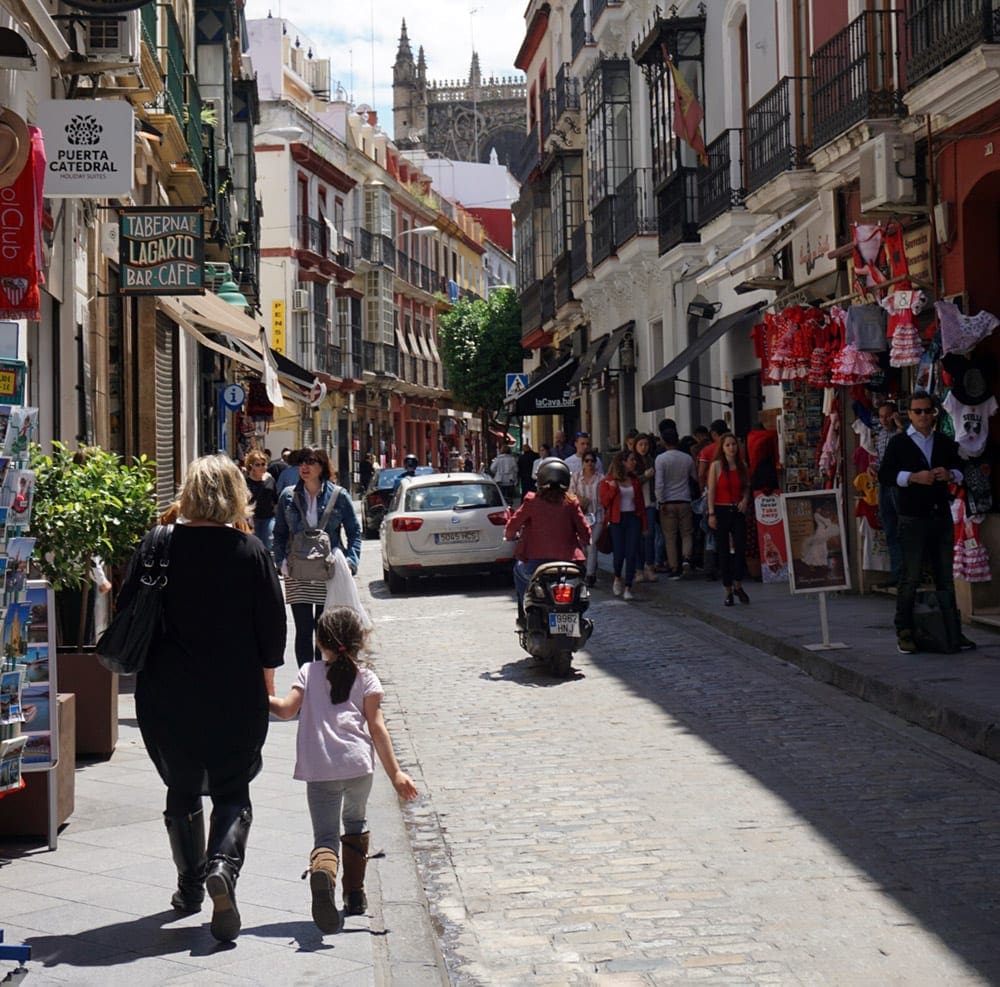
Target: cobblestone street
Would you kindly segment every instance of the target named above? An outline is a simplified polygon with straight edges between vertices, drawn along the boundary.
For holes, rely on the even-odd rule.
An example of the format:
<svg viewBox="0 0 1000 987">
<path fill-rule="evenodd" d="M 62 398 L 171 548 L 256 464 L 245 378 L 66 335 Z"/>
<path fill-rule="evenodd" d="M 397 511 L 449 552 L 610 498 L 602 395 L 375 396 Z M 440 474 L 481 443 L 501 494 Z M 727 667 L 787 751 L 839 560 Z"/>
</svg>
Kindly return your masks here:
<svg viewBox="0 0 1000 987">
<path fill-rule="evenodd" d="M 812 680 L 797 669 L 681 614 L 595 595 L 595 632 L 570 681 L 553 680 L 520 651 L 513 633 L 513 595 L 466 580 L 424 584 L 414 593 L 390 598 L 378 577 L 378 552 L 368 552 L 361 568 L 378 631 L 375 663 L 387 689 L 387 714 L 401 760 L 413 773 L 423 797 L 404 813 L 453 981 L 460 984 L 656 984 L 683 981 L 766 984 L 962 984 L 1000 981 L 997 941 L 1000 887 L 1000 766 Z"/>
</svg>

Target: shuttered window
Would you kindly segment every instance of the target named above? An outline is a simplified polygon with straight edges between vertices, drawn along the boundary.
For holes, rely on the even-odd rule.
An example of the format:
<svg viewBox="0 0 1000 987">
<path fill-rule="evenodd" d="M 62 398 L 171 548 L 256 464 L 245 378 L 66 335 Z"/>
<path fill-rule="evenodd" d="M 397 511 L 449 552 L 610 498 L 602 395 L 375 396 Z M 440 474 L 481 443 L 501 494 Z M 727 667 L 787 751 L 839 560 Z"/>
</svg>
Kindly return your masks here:
<svg viewBox="0 0 1000 987">
<path fill-rule="evenodd" d="M 155 375 L 154 387 L 156 416 L 155 429 L 156 493 L 158 508 L 162 510 L 175 499 L 179 480 L 178 467 L 177 356 L 177 326 L 159 311 L 156 316 L 154 365 Z"/>
</svg>

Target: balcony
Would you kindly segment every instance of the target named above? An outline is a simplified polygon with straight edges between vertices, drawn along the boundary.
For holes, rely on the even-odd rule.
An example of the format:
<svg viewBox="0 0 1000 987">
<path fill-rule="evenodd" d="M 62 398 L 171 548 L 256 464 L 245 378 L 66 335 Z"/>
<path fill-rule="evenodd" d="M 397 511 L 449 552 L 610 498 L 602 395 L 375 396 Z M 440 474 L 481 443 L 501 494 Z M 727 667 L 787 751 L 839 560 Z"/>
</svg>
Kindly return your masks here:
<svg viewBox="0 0 1000 987">
<path fill-rule="evenodd" d="M 542 93 L 540 97 L 540 137 L 543 147 L 548 137 L 552 131 L 555 106 L 555 93 L 554 89 L 549 89 Z"/>
<path fill-rule="evenodd" d="M 905 115 L 900 70 L 900 53 L 894 39 L 899 36 L 901 12 L 896 10 L 864 12 L 811 56 L 813 82 L 812 107 L 815 148 L 821 147 L 860 123 L 870 119 L 898 118 Z"/>
<path fill-rule="evenodd" d="M 572 233 L 570 252 L 570 278 L 571 284 L 575 284 L 582 280 L 588 275 L 589 271 L 587 260 L 587 241 L 585 224 L 581 223 Z"/>
<path fill-rule="evenodd" d="M 578 54 L 591 39 L 585 4 L 585 0 L 576 0 L 571 12 L 570 28 L 571 44 L 571 59 L 575 60 Z"/>
<path fill-rule="evenodd" d="M 362 346 L 362 371 L 377 374 L 386 374 L 397 376 L 399 364 L 398 351 L 395 346 L 365 341 Z"/>
<path fill-rule="evenodd" d="M 658 249 L 661 256 L 680 244 L 701 242 L 698 230 L 698 169 L 691 167 L 680 167 L 665 181 L 657 192 Z"/>
<path fill-rule="evenodd" d="M 808 167 L 811 141 L 810 133 L 811 127 L 809 88 L 812 80 L 807 77 L 785 77 L 759 101 L 750 108 L 747 115 L 747 141 L 749 165 L 747 179 L 748 189 L 751 193 L 784 172 Z"/>
<path fill-rule="evenodd" d="M 511 170 L 514 178 L 523 185 L 538 166 L 540 162 L 539 128 L 537 122 L 525 137 L 521 146 L 516 155 Z"/>
<path fill-rule="evenodd" d="M 392 239 L 387 236 L 373 233 L 362 227 L 359 231 L 358 244 L 358 257 L 375 265 L 383 265 L 395 269 L 396 251 Z"/>
<path fill-rule="evenodd" d="M 653 234 L 657 232 L 656 212 L 652 190 L 653 186 L 652 168 L 633 169 L 618 186 L 614 198 L 614 231 L 616 246 L 620 246 L 637 235 Z"/>
<path fill-rule="evenodd" d="M 580 108 L 580 97 L 579 80 L 570 75 L 570 64 L 564 63 L 557 72 L 555 90 L 555 117 L 558 122 L 566 112 L 578 112 Z"/>
<path fill-rule="evenodd" d="M 613 253 L 616 245 L 614 225 L 614 196 L 606 196 L 592 209 L 592 254 L 594 268 Z"/>
<path fill-rule="evenodd" d="M 743 206 L 746 195 L 743 146 L 744 133 L 742 129 L 733 128 L 725 131 L 707 146 L 708 166 L 699 171 L 698 178 L 699 225 L 703 226 L 712 220 L 734 208 Z"/>
<path fill-rule="evenodd" d="M 540 298 L 541 318 L 541 323 L 544 324 L 555 318 L 555 283 L 553 273 L 549 273 L 541 282 Z"/>
<path fill-rule="evenodd" d="M 571 275 L 572 269 L 572 254 L 567 250 L 556 260 L 554 271 L 555 293 L 555 305 L 557 310 L 566 304 L 573 300 Z"/>
<path fill-rule="evenodd" d="M 300 215 L 298 219 L 298 242 L 300 247 L 319 256 L 326 256 L 326 231 L 325 224 L 317 219 Z"/>
<path fill-rule="evenodd" d="M 522 337 L 526 336 L 542 326 L 542 282 L 537 280 L 524 290 L 521 296 L 521 313 Z"/>
<path fill-rule="evenodd" d="M 1000 9 L 996 9 L 993 0 L 916 0 L 906 25 L 909 47 L 909 56 L 906 68 L 908 85 L 912 87 L 981 44 L 992 44 L 1000 41 Z"/>
</svg>

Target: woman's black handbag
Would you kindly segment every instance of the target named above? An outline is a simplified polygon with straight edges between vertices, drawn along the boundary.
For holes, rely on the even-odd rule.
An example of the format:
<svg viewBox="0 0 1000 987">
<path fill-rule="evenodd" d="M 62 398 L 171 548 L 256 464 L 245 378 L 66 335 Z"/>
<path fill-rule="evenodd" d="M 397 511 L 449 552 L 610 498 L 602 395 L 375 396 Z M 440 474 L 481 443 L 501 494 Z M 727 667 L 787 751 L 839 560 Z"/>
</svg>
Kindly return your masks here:
<svg viewBox="0 0 1000 987">
<path fill-rule="evenodd" d="M 132 576 L 139 584 L 127 605 L 118 611 L 98 641 L 96 648 L 98 660 L 110 671 L 122 674 L 134 674 L 143 668 L 152 641 L 162 624 L 162 591 L 167 583 L 167 571 L 169 564 L 169 545 L 173 525 L 155 527 L 141 543 L 138 566 Z"/>
</svg>

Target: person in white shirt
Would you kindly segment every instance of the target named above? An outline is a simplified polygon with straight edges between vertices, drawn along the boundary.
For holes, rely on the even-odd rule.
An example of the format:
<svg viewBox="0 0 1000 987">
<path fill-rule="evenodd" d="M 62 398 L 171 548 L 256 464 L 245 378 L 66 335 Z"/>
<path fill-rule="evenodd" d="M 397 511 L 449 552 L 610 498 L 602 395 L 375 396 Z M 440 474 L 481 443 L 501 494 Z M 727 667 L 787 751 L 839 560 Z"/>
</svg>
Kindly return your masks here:
<svg viewBox="0 0 1000 987">
<path fill-rule="evenodd" d="M 693 515 L 691 505 L 692 481 L 697 484 L 697 468 L 692 457 L 678 448 L 678 433 L 667 431 L 661 437 L 666 450 L 657 456 L 654 464 L 655 478 L 655 495 L 659 510 L 659 517 L 664 536 L 670 573 L 668 578 L 675 580 L 693 572 L 691 560 L 693 548 Z M 678 559 L 678 532 L 681 544 L 681 560 Z"/>
<path fill-rule="evenodd" d="M 576 473 L 581 471 L 583 467 L 583 459 L 585 454 L 590 448 L 590 436 L 588 432 L 581 431 L 576 434 L 575 441 L 575 452 L 571 455 L 565 458 L 565 463 L 570 470 L 571 474 Z M 603 468 L 601 462 L 600 457 L 595 455 L 596 473 L 603 474 Z"/>
</svg>

